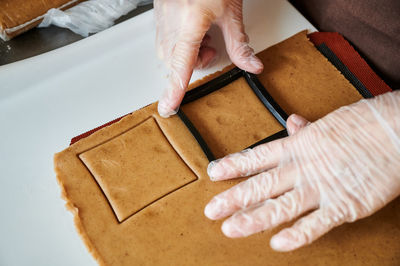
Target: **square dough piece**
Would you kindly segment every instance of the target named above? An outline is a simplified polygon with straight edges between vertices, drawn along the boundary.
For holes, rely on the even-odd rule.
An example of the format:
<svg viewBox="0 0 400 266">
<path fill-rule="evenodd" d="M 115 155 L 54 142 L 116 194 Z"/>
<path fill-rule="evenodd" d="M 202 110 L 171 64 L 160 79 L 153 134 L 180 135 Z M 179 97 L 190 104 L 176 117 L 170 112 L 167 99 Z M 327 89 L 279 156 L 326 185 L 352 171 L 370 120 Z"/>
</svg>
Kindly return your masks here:
<svg viewBox="0 0 400 266">
<path fill-rule="evenodd" d="M 284 129 L 257 97 L 249 86 L 244 77 L 243 76 L 222 88 L 185 105 L 181 107 L 184 112 L 195 126 L 217 159 L 232 153 L 238 152 L 267 137 Z"/>
<path fill-rule="evenodd" d="M 166 195 L 198 179 L 182 160 L 168 142 L 153 117 L 151 117 L 135 127 L 124 133 L 114 138 L 79 155 L 80 158 L 87 167 L 102 189 L 120 222 Z"/>
<path fill-rule="evenodd" d="M 263 72 L 257 77 L 270 94 L 288 115 L 295 113 L 300 115 L 306 118 L 310 121 L 314 121 L 342 106 L 348 105 L 362 99 L 361 95 L 321 53 L 317 52 L 312 42 L 304 42 L 305 36 L 301 34 L 294 35 L 291 42 L 283 42 L 259 53 L 258 56 L 263 58 L 264 68 Z M 317 67 L 315 62 L 319 62 Z"/>
</svg>

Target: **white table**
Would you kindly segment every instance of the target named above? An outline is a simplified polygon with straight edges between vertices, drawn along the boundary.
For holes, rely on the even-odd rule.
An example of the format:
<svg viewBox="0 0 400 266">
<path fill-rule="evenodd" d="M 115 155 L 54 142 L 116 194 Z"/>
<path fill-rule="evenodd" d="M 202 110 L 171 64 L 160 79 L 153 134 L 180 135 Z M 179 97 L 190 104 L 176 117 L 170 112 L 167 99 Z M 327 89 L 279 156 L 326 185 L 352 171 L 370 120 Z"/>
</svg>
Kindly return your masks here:
<svg viewBox="0 0 400 266">
<path fill-rule="evenodd" d="M 67 147 L 72 137 L 157 100 L 166 82 L 166 71 L 162 63 L 157 59 L 154 46 L 155 32 L 153 20 L 153 11 L 149 11 L 93 36 L 56 50 L 28 59 L 0 67 L 0 231 L 0 265 L 95 265 L 95 262 L 85 248 L 74 228 L 72 215 L 65 209 L 53 169 L 53 154 Z M 257 52 L 290 36 L 304 29 L 315 30 L 312 25 L 295 10 L 288 2 L 281 0 L 251 0 L 245 2 L 244 13 L 246 28 L 252 45 Z M 216 66 L 211 69 L 194 73 L 193 80 L 220 69 L 229 64 L 229 60 L 224 52 Z M 223 50 L 223 42 L 218 29 L 212 28 L 211 32 L 216 46 Z"/>
</svg>

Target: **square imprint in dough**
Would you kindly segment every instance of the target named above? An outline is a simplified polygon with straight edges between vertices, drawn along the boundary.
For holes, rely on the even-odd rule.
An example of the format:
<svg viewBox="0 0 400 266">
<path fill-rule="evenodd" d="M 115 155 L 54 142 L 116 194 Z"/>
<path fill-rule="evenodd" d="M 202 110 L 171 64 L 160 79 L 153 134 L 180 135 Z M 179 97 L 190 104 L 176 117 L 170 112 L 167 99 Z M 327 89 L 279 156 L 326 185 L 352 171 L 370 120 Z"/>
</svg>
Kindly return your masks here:
<svg viewBox="0 0 400 266">
<path fill-rule="evenodd" d="M 284 129 L 282 125 L 277 121 L 252 90 L 243 76 L 220 89 L 215 91 L 192 102 L 186 104 L 181 107 L 184 112 L 194 125 L 213 153 L 218 159 L 231 153 L 238 152 L 257 142 L 278 132 Z"/>
<path fill-rule="evenodd" d="M 89 170 L 101 188 L 108 200 L 119 222 L 122 222 L 129 217 L 152 203 L 172 192 L 198 179 L 197 177 L 185 163 L 172 147 L 164 135 L 153 117 L 151 117 L 128 131 L 102 144 L 80 154 L 79 157 Z"/>
</svg>

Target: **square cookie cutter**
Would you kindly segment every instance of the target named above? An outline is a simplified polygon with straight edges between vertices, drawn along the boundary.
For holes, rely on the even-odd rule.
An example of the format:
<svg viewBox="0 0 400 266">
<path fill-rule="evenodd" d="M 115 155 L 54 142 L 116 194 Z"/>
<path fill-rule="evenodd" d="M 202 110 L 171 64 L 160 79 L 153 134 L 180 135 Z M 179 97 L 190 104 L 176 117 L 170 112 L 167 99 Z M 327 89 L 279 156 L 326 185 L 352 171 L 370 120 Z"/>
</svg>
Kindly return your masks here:
<svg viewBox="0 0 400 266">
<path fill-rule="evenodd" d="M 273 98 L 255 75 L 235 67 L 231 70 L 187 92 L 182 101 L 182 105 L 192 102 L 196 100 L 220 89 L 231 83 L 241 77 L 244 77 L 249 86 L 264 106 L 285 129 L 267 137 L 246 148 L 253 148 L 258 145 L 288 136 L 286 128 L 286 121 L 288 117 L 286 113 Z M 179 109 L 177 114 L 196 140 L 202 149 L 204 153 L 210 162 L 216 159 L 216 158 L 199 132 L 190 120 L 185 114 L 182 109 Z"/>
</svg>

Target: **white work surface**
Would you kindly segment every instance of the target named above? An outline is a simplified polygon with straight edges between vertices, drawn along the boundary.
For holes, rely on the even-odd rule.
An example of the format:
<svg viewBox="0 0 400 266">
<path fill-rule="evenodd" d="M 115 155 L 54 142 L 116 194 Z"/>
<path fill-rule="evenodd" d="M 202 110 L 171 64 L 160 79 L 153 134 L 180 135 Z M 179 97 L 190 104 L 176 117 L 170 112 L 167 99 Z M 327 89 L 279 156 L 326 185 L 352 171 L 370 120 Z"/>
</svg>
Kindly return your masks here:
<svg viewBox="0 0 400 266">
<path fill-rule="evenodd" d="M 0 236 L 0 265 L 96 265 L 95 261 L 87 251 L 74 228 L 72 215 L 65 209 L 53 168 L 53 154 L 67 147 L 71 138 L 102 124 L 157 100 L 166 84 L 166 71 L 161 61 L 157 59 L 155 51 L 155 32 L 152 10 L 95 35 L 59 49 L 28 59 L 0 67 Z M 315 30 L 310 23 L 297 12 L 288 2 L 281 0 L 245 1 L 244 18 L 251 45 L 257 52 L 290 36 L 304 29 Z M 192 81 L 220 69 L 230 63 L 224 53 L 216 66 L 206 71 L 195 72 Z M 210 33 L 221 52 L 223 49 L 223 42 L 218 29 L 213 28 Z"/>
</svg>

